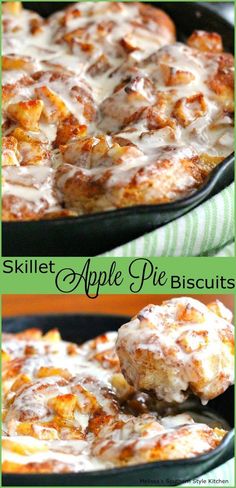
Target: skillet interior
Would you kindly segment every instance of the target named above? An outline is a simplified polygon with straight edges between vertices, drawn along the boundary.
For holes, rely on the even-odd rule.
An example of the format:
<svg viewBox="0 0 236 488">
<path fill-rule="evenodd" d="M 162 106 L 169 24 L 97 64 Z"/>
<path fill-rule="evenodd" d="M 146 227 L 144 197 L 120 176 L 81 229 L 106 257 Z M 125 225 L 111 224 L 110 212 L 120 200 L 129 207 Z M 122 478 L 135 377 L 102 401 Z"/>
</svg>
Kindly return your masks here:
<svg viewBox="0 0 236 488">
<path fill-rule="evenodd" d="M 167 461 L 144 464 L 138 466 L 86 473 L 52 474 L 27 475 L 3 474 L 3 486 L 119 486 L 141 486 L 145 485 L 168 486 L 174 486 L 201 475 L 226 461 L 232 457 L 234 448 L 233 431 L 231 430 L 222 443 L 213 452 L 191 459 L 175 461 Z M 116 330 L 130 318 L 126 316 L 104 315 L 78 315 L 67 314 L 61 315 L 21 316 L 3 320 L 3 331 L 10 332 L 17 332 L 30 327 L 39 327 L 45 332 L 51 328 L 57 327 L 61 332 L 63 339 L 80 343 L 104 332 L 110 330 Z M 228 422 L 232 428 L 234 424 L 234 390 L 232 386 L 223 395 L 208 403 L 211 408 Z"/>
</svg>

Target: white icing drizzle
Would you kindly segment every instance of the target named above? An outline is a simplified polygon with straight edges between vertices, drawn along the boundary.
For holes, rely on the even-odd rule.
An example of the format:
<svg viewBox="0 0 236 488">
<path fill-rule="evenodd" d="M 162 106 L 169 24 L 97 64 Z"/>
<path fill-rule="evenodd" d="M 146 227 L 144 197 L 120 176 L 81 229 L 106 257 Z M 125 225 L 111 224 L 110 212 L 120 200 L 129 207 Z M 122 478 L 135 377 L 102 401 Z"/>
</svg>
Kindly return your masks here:
<svg viewBox="0 0 236 488">
<path fill-rule="evenodd" d="M 38 140 L 47 143 L 48 158 L 37 163 L 50 165 L 52 174 L 50 196 L 44 188 L 47 203 L 43 213 L 59 210 L 65 205 L 80 213 L 123 206 L 119 190 L 134 182 L 138 187 L 150 182 L 150 186 L 145 191 L 147 196 L 140 203 L 152 203 L 175 200 L 194 191 L 203 179 L 186 170 L 183 161 L 205 155 L 211 159 L 205 169 L 206 173 L 233 151 L 233 126 L 231 118 L 224 109 L 224 102 L 209 86 L 209 80 L 216 75 L 219 62 L 217 56 L 208 56 L 181 43 L 174 43 L 174 35 L 164 20 L 156 22 L 151 15 L 141 11 L 139 4 L 104 2 L 77 2 L 63 11 L 59 11 L 45 21 L 35 13 L 24 9 L 17 15 L 3 13 L 3 56 L 24 61 L 26 65 L 3 70 L 3 85 L 12 92 L 5 102 L 3 117 L 5 124 L 3 134 L 8 135 L 15 126 L 13 120 L 10 124 L 7 112 L 9 104 L 40 98 L 44 103 L 44 109 L 51 116 L 59 113 L 57 120 L 45 120 L 41 117 L 38 129 Z M 95 161 L 92 167 L 84 167 L 81 163 L 83 152 L 76 150 L 68 166 L 59 142 L 55 144 L 59 122 L 63 122 L 64 115 L 60 117 L 60 108 L 54 106 L 41 91 L 46 86 L 63 104 L 68 115 L 76 120 L 78 124 L 87 126 L 87 136 L 106 136 L 112 131 L 109 154 L 101 154 L 99 161 Z M 41 209 L 41 195 L 19 180 L 13 184 L 3 183 L 3 198 L 10 195 L 32 203 L 36 217 Z M 76 186 L 84 178 L 91 184 L 102 181 L 105 196 L 92 203 L 89 209 L 78 201 Z M 134 112 L 155 107 L 160 115 L 171 120 L 171 125 L 166 124 L 149 129 L 150 113 L 145 112 L 134 118 Z M 173 115 L 177 101 L 202 94 L 204 107 L 199 116 L 199 99 L 192 103 L 183 102 L 181 116 L 189 121 L 186 125 Z M 113 137 L 121 138 L 134 145 L 139 154 L 125 154 L 118 162 L 117 157 L 117 144 Z M 168 71 L 174 77 L 180 72 L 190 78 L 185 82 L 167 83 Z M 161 170 L 158 162 L 167 158 L 171 161 L 171 168 Z M 72 136 L 67 143 L 66 153 L 72 150 L 77 138 Z M 163 109 L 160 100 L 162 94 L 169 99 Z M 12 172 L 17 180 L 19 173 L 14 165 Z M 24 174 L 31 173 L 31 167 L 26 164 Z M 75 186 L 67 188 L 67 183 L 72 178 Z M 197 172 L 199 162 L 195 162 Z M 121 82 L 124 86 L 117 89 Z"/>
</svg>

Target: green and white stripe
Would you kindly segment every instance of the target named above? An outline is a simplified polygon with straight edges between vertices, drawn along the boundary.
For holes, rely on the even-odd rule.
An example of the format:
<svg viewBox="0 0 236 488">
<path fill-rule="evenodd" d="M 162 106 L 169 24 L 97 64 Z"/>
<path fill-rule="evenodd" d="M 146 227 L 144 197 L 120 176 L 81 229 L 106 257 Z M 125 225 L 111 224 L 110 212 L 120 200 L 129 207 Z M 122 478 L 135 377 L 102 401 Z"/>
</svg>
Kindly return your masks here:
<svg viewBox="0 0 236 488">
<path fill-rule="evenodd" d="M 173 256 L 222 256 L 220 257 L 234 256 L 234 185 L 233 183 L 224 190 L 185 215 L 162 227 L 140 237 L 103 255 L 104 256 L 128 257 Z"/>
</svg>

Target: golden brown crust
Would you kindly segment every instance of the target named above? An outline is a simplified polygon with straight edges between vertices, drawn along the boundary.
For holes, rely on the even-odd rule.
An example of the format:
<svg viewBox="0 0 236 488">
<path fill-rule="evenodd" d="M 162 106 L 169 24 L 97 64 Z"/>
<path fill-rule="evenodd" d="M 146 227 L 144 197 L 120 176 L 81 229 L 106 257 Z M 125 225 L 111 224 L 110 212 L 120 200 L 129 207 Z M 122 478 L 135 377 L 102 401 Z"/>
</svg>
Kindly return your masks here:
<svg viewBox="0 0 236 488">
<path fill-rule="evenodd" d="M 190 192 L 200 184 L 203 180 L 203 176 L 197 165 L 198 157 L 194 154 L 189 157 L 184 155 L 180 159 L 176 165 L 168 154 L 167 159 L 158 160 L 154 161 L 148 165 L 137 169 L 133 176 L 127 184 L 118 182 L 109 188 L 109 183 L 112 178 L 112 170 L 106 169 L 98 179 L 88 175 L 81 170 L 75 168 L 71 176 L 68 177 L 63 189 L 66 206 L 69 208 L 73 208 L 80 213 L 89 213 L 97 211 L 101 211 L 106 208 L 119 208 L 142 204 L 157 204 L 169 202 L 169 196 L 170 192 L 175 195 L 175 199 L 180 198 Z M 57 176 L 60 186 L 60 179 L 63 179 L 68 172 L 70 176 L 71 168 L 68 164 L 58 170 Z M 180 186 L 177 176 L 183 181 L 186 177 L 186 185 Z M 131 146 L 125 146 L 127 150 Z"/>
<path fill-rule="evenodd" d="M 42 199 L 40 203 L 40 207 L 32 202 L 28 202 L 21 198 L 19 198 L 13 195 L 4 195 L 2 201 L 2 217 L 3 221 L 15 221 L 22 220 L 26 221 L 37 220 L 41 219 L 44 215 L 48 207 L 46 200 Z"/>
<path fill-rule="evenodd" d="M 149 5 L 142 3 L 143 4 L 138 4 L 139 6 L 139 11 L 143 19 L 144 23 L 144 24 L 148 24 L 150 22 L 155 22 L 159 28 L 159 26 L 160 26 L 167 30 L 169 34 L 169 40 L 170 42 L 175 40 L 176 36 L 176 30 L 175 25 L 171 18 L 162 10 L 158 8 L 155 8 L 150 5 Z"/>
<path fill-rule="evenodd" d="M 233 92 L 234 84 L 234 75 L 233 71 L 234 63 L 234 59 L 232 55 L 228 53 L 222 53 L 216 57 L 216 60 L 218 67 L 216 75 L 210 79 L 209 84 L 210 88 L 218 95 L 221 95 L 227 99 L 231 102 Z"/>
<path fill-rule="evenodd" d="M 119 420 L 112 420 L 99 430 L 93 448 L 97 456 L 104 460 L 112 462 L 119 466 L 133 465 L 141 462 L 162 461 L 188 458 L 210 450 L 218 446 L 225 434 L 223 430 L 217 429 L 211 429 L 205 425 L 193 426 L 193 424 L 179 426 L 179 428 L 166 432 L 162 424 L 156 421 L 154 417 L 145 414 L 139 416 L 135 423 L 133 419 Z M 188 424 L 189 420 L 185 417 L 184 421 Z M 139 438 L 136 434 L 139 433 Z"/>
<path fill-rule="evenodd" d="M 25 474 L 36 473 L 40 474 L 47 473 L 67 473 L 71 471 L 70 466 L 62 463 L 55 460 L 49 460 L 49 461 L 20 464 L 9 461 L 4 461 L 2 465 L 2 471 L 5 473 L 12 473 Z"/>
<path fill-rule="evenodd" d="M 187 40 L 187 44 L 191 47 L 196 49 L 202 52 L 211 52 L 215 53 L 222 52 L 223 50 L 222 39 L 221 37 L 218 33 L 212 32 L 199 31 L 195 30 L 192 34 Z"/>
</svg>

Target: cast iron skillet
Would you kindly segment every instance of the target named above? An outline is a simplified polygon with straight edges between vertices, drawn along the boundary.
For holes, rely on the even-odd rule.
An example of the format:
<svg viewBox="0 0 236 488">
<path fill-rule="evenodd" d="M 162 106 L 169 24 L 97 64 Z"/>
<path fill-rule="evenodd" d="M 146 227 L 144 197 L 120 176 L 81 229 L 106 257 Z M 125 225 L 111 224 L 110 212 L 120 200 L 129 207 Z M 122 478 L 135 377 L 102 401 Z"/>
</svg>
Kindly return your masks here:
<svg viewBox="0 0 236 488">
<path fill-rule="evenodd" d="M 233 455 L 234 443 L 232 429 L 220 445 L 214 450 L 209 453 L 190 459 L 171 461 L 154 462 L 131 467 L 84 473 L 50 474 L 3 474 L 3 486 L 125 486 L 155 486 L 174 486 L 199 476 L 230 459 Z M 3 332 L 18 332 L 26 328 L 38 327 L 45 332 L 52 328 L 58 328 L 64 340 L 81 343 L 109 330 L 116 330 L 130 318 L 124 316 L 108 315 L 73 315 L 67 314 L 62 315 L 20 316 L 3 320 Z M 207 404 L 233 427 L 234 421 L 234 395 L 232 386 L 224 394 Z"/>
<path fill-rule="evenodd" d="M 191 196 L 175 202 L 161 205 L 143 205 L 83 216 L 50 220 L 19 222 L 3 222 L 2 243 L 2 256 L 93 256 L 105 252 L 134 239 L 184 214 L 223 189 L 233 181 L 234 165 L 233 153 L 215 169 L 201 188 Z M 195 2 L 161 3 L 152 2 L 152 4 L 162 8 L 170 14 L 176 24 L 179 40 L 183 40 L 187 36 L 195 29 L 199 29 L 219 32 L 223 38 L 225 50 L 233 52 L 233 27 L 221 15 L 214 12 L 206 6 Z M 54 2 L 25 2 L 24 6 L 38 12 L 45 17 L 67 5 L 69 2 Z"/>
</svg>

